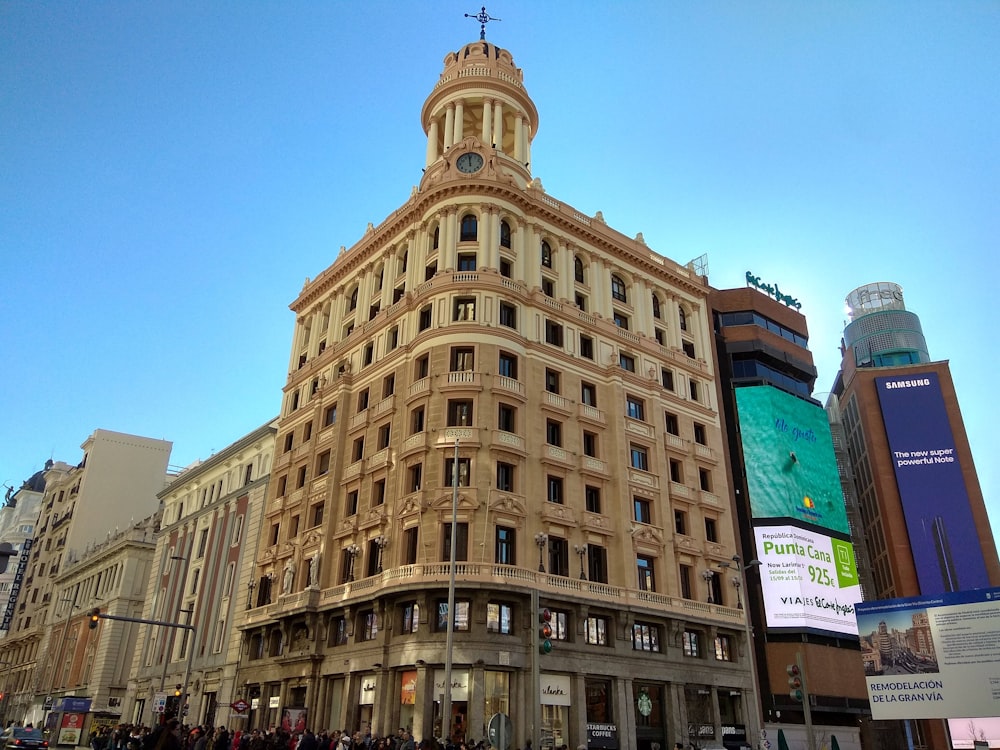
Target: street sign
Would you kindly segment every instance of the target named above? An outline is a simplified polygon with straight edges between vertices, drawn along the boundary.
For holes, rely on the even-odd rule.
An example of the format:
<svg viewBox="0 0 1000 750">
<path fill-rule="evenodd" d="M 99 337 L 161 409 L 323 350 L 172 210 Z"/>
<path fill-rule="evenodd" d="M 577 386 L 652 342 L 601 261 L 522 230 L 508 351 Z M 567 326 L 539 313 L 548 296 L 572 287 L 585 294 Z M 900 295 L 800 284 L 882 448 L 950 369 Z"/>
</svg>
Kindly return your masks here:
<svg viewBox="0 0 1000 750">
<path fill-rule="evenodd" d="M 154 695 L 152 707 L 153 713 L 165 713 L 167 697 L 166 692 L 158 692 Z"/>
<path fill-rule="evenodd" d="M 240 713 L 246 712 L 249 707 L 248 703 L 242 699 L 239 699 L 231 704 L 230 703 L 231 708 Z"/>
</svg>

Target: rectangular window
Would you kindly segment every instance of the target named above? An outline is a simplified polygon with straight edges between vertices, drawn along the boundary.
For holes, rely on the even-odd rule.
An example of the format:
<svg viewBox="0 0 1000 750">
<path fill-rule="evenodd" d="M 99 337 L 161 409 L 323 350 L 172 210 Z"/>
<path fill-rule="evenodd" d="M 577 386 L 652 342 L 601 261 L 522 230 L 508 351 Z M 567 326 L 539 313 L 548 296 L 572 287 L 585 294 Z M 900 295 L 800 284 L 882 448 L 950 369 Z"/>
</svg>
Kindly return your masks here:
<svg viewBox="0 0 1000 750">
<path fill-rule="evenodd" d="M 453 318 L 454 321 L 474 321 L 476 318 L 476 302 L 475 298 L 460 297 L 455 300 Z"/>
<path fill-rule="evenodd" d="M 425 409 L 422 405 L 412 410 L 410 422 L 411 422 L 411 434 L 419 433 L 424 431 L 425 415 Z"/>
<path fill-rule="evenodd" d="M 648 458 L 648 453 L 645 447 L 638 446 L 634 445 L 630 445 L 630 463 L 633 468 L 643 471 L 649 471 Z"/>
<path fill-rule="evenodd" d="M 386 479 L 381 479 L 373 482 L 371 505 L 375 507 L 383 505 L 385 501 L 385 497 Z"/>
<path fill-rule="evenodd" d="M 701 654 L 699 633 L 695 631 L 685 630 L 682 634 L 682 644 L 684 656 L 698 658 Z"/>
<path fill-rule="evenodd" d="M 691 400 L 696 402 L 700 402 L 700 395 L 699 386 L 698 382 L 694 380 L 689 380 L 689 391 Z"/>
<path fill-rule="evenodd" d="M 569 576 L 569 546 L 567 540 L 556 536 L 550 535 L 548 538 L 548 573 L 552 575 Z"/>
<path fill-rule="evenodd" d="M 663 329 L 657 327 L 654 330 L 654 337 L 657 343 L 661 346 L 665 346 L 666 335 Z"/>
<path fill-rule="evenodd" d="M 642 591 L 656 592 L 654 569 L 654 558 L 643 555 L 638 555 L 637 560 L 638 588 Z"/>
<path fill-rule="evenodd" d="M 675 483 L 683 484 L 683 476 L 682 465 L 680 461 L 675 459 L 669 459 L 669 468 L 670 480 Z"/>
<path fill-rule="evenodd" d="M 453 631 L 460 632 L 468 631 L 470 626 L 470 603 L 467 599 L 463 601 L 455 600 L 455 615 L 452 622 Z M 437 610 L 436 629 L 439 631 L 446 631 L 448 627 L 448 604 L 446 600 L 437 602 Z"/>
<path fill-rule="evenodd" d="M 585 506 L 587 511 L 593 513 L 601 513 L 601 495 L 600 488 L 589 485 L 585 487 Z"/>
<path fill-rule="evenodd" d="M 674 376 L 672 371 L 663 367 L 661 370 L 661 383 L 663 388 L 672 392 L 674 391 Z"/>
<path fill-rule="evenodd" d="M 474 349 L 467 347 L 454 347 L 451 349 L 450 364 L 450 369 L 453 372 L 466 371 L 473 371 L 475 362 Z"/>
<path fill-rule="evenodd" d="M 676 533 L 682 535 L 687 535 L 687 516 L 686 512 L 679 510 L 674 510 L 675 530 Z"/>
<path fill-rule="evenodd" d="M 207 528 L 200 531 L 198 546 L 196 557 L 200 559 L 204 557 L 206 552 L 209 531 Z"/>
<path fill-rule="evenodd" d="M 360 461 L 364 456 L 364 438 L 363 436 L 356 439 L 353 444 L 352 455 L 352 462 Z"/>
<path fill-rule="evenodd" d="M 498 490 L 508 492 L 514 492 L 514 466 L 508 463 L 502 462 L 497 462 L 496 469 L 496 485 Z"/>
<path fill-rule="evenodd" d="M 352 490 L 346 495 L 345 514 L 348 516 L 352 516 L 358 513 L 358 502 L 359 494 L 357 490 Z"/>
<path fill-rule="evenodd" d="M 471 426 L 473 422 L 473 402 L 470 400 L 449 400 L 447 407 L 447 422 L 448 426 Z"/>
<path fill-rule="evenodd" d="M 597 457 L 597 434 L 585 431 L 583 432 L 583 449 L 584 455 L 591 457 Z"/>
<path fill-rule="evenodd" d="M 679 565 L 679 582 L 681 597 L 687 599 L 692 599 L 692 587 L 691 583 L 692 579 L 692 570 L 691 566 L 685 565 Z"/>
<path fill-rule="evenodd" d="M 546 320 L 545 325 L 545 341 L 546 343 L 561 347 L 563 344 L 563 329 L 562 325 L 550 320 Z"/>
<path fill-rule="evenodd" d="M 694 436 L 695 442 L 702 445 L 707 445 L 706 433 L 706 429 L 705 425 L 695 422 L 693 426 Z"/>
<path fill-rule="evenodd" d="M 317 476 L 322 476 L 328 473 L 330 468 L 331 451 L 327 450 L 322 453 L 318 458 L 316 472 Z"/>
<path fill-rule="evenodd" d="M 659 627 L 653 624 L 636 622 L 633 626 L 632 634 L 634 650 L 653 652 L 660 652 L 660 648 Z"/>
<path fill-rule="evenodd" d="M 508 404 L 500 403 L 498 407 L 498 418 L 497 429 L 503 431 L 512 433 L 516 432 L 516 408 Z"/>
<path fill-rule="evenodd" d="M 289 432 L 285 437 L 284 442 L 284 451 L 285 453 L 289 452 L 292 448 L 294 443 L 294 436 L 293 432 Z"/>
<path fill-rule="evenodd" d="M 559 477 L 547 476 L 547 498 L 548 502 L 563 504 L 563 480 Z"/>
<path fill-rule="evenodd" d="M 495 532 L 495 561 L 497 564 L 510 565 L 516 565 L 516 529 L 508 527 L 497 526 Z"/>
<path fill-rule="evenodd" d="M 376 613 L 372 611 L 368 611 L 360 614 L 360 619 L 361 629 L 359 641 L 371 641 L 376 639 L 378 632 L 378 623 Z"/>
<path fill-rule="evenodd" d="M 402 633 L 417 633 L 419 629 L 419 604 L 415 602 L 408 602 L 403 605 L 402 610 Z"/>
<path fill-rule="evenodd" d="M 432 324 L 432 305 L 428 305 L 419 311 L 418 327 L 418 331 L 423 331 L 429 329 Z"/>
<path fill-rule="evenodd" d="M 331 623 L 328 640 L 329 646 L 335 646 L 346 645 L 348 641 L 348 631 L 346 619 L 342 616 L 333 618 Z"/>
<path fill-rule="evenodd" d="M 517 329 L 517 306 L 508 303 L 501 302 L 499 308 L 499 322 L 501 326 L 507 327 L 513 329 Z"/>
<path fill-rule="evenodd" d="M 324 515 L 324 505 L 322 502 L 312 506 L 311 510 L 310 527 L 316 527 L 322 524 Z"/>
<path fill-rule="evenodd" d="M 608 583 L 608 573 L 607 550 L 605 547 L 591 543 L 587 547 L 588 571 L 589 580 L 598 583 Z"/>
<path fill-rule="evenodd" d="M 307 467 L 303 465 L 298 470 L 296 488 L 302 488 L 306 484 L 307 476 Z"/>
<path fill-rule="evenodd" d="M 627 354 L 621 353 L 619 358 L 620 360 L 620 367 L 624 370 L 635 373 L 636 369 L 635 357 Z"/>
<path fill-rule="evenodd" d="M 677 437 L 679 434 L 679 423 L 677 415 L 667 412 L 665 415 L 665 426 L 666 432 Z"/>
<path fill-rule="evenodd" d="M 717 635 L 714 642 L 715 650 L 715 659 L 721 661 L 732 661 L 730 636 L 724 635 Z"/>
<path fill-rule="evenodd" d="M 629 418 L 644 421 L 644 402 L 643 400 L 633 396 L 626 396 L 626 413 Z"/>
<path fill-rule="evenodd" d="M 403 531 L 403 564 L 408 565 L 412 565 L 417 562 L 418 550 L 418 527 L 414 526 Z"/>
<path fill-rule="evenodd" d="M 696 358 L 695 346 L 692 342 L 686 341 L 682 341 L 682 349 L 687 356 L 692 359 Z"/>
<path fill-rule="evenodd" d="M 706 541 L 714 543 L 718 542 L 717 524 L 715 519 L 711 518 L 705 518 L 705 527 Z"/>
<path fill-rule="evenodd" d="M 560 393 L 560 372 L 546 368 L 545 373 L 545 388 L 547 392 L 558 394 Z"/>
<path fill-rule="evenodd" d="M 513 620 L 512 607 L 508 604 L 489 602 L 487 605 L 487 632 L 491 633 L 506 634 L 512 634 L 513 630 Z"/>
<path fill-rule="evenodd" d="M 458 255 L 458 266 L 457 270 L 461 272 L 471 272 L 476 270 L 476 263 L 477 261 L 475 253 L 462 253 Z"/>
<path fill-rule="evenodd" d="M 648 524 L 652 524 L 651 511 L 651 501 L 647 499 L 639 497 L 633 497 L 635 520 L 640 523 Z"/>
<path fill-rule="evenodd" d="M 579 340 L 580 355 L 585 358 L 592 360 L 594 359 L 594 345 L 593 340 L 591 337 L 581 334 Z"/>
<path fill-rule="evenodd" d="M 541 283 L 543 294 L 548 297 L 554 297 L 554 283 L 551 279 L 543 278 Z"/>
<path fill-rule="evenodd" d="M 546 421 L 546 442 L 550 445 L 557 446 L 561 446 L 561 423 L 551 419 Z"/>
<path fill-rule="evenodd" d="M 227 567 L 224 578 L 223 587 L 223 596 L 231 596 L 235 577 L 235 562 L 230 562 Z"/>
<path fill-rule="evenodd" d="M 699 483 L 700 489 L 706 492 L 711 492 L 712 490 L 711 472 L 707 469 L 703 468 L 699 468 Z"/>
<path fill-rule="evenodd" d="M 455 527 L 455 560 L 469 560 L 469 524 L 460 521 Z M 442 541 L 441 546 L 441 562 L 449 562 L 451 559 L 451 523 L 441 524 Z"/>
<path fill-rule="evenodd" d="M 324 414 L 324 426 L 331 426 L 336 423 L 337 415 L 337 405 L 336 403 L 326 407 Z"/>
<path fill-rule="evenodd" d="M 363 366 L 366 366 L 372 364 L 374 359 L 374 343 L 369 343 L 364 347 L 363 354 Z"/>
<path fill-rule="evenodd" d="M 499 355 L 498 366 L 498 375 L 516 380 L 518 376 L 518 358 L 516 355 L 501 351 Z"/>
<path fill-rule="evenodd" d="M 240 544 L 242 540 L 242 534 L 245 516 L 242 514 L 235 516 L 233 530 L 231 538 L 231 547 Z M 30 531 L 26 533 L 31 533 Z"/>
<path fill-rule="evenodd" d="M 597 407 L 597 390 L 594 384 L 587 382 L 581 382 L 581 402 L 585 405 L 593 407 Z"/>
<path fill-rule="evenodd" d="M 429 376 L 429 355 L 423 355 L 415 360 L 414 371 L 414 376 L 415 380 L 420 380 Z"/>
<path fill-rule="evenodd" d="M 586 644 L 604 646 L 608 645 L 607 635 L 608 633 L 608 618 L 601 616 L 588 616 L 585 621 L 585 640 Z"/>
<path fill-rule="evenodd" d="M 409 468 L 409 480 L 408 484 L 410 492 L 415 492 L 420 490 L 422 485 L 422 464 L 417 463 Z"/>
<path fill-rule="evenodd" d="M 629 330 L 629 316 L 623 313 L 614 310 L 613 317 L 613 321 L 616 326 L 625 330 Z"/>
<path fill-rule="evenodd" d="M 383 379 L 383 384 L 382 397 L 386 398 L 394 394 L 395 388 L 395 374 L 390 374 Z"/>
<path fill-rule="evenodd" d="M 357 413 L 363 412 L 368 408 L 370 396 L 369 389 L 366 388 L 359 393 L 357 405 Z"/>
<path fill-rule="evenodd" d="M 458 458 L 458 486 L 462 487 L 466 487 L 470 486 L 470 458 Z M 444 473 L 442 485 L 449 487 L 455 486 L 455 458 L 446 458 L 444 464 Z"/>
</svg>

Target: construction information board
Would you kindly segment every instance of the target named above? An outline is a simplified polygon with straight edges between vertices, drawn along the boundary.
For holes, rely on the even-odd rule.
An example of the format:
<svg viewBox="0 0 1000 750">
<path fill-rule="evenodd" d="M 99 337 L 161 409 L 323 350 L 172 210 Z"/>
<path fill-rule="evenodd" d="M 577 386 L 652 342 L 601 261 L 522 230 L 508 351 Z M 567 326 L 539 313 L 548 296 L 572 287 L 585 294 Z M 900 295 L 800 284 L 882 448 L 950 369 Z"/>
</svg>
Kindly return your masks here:
<svg viewBox="0 0 1000 750">
<path fill-rule="evenodd" d="M 1000 588 L 985 588 L 937 595 L 857 603 L 856 612 L 872 715 L 876 719 L 973 718 L 1000 716 L 1000 592 Z"/>
</svg>

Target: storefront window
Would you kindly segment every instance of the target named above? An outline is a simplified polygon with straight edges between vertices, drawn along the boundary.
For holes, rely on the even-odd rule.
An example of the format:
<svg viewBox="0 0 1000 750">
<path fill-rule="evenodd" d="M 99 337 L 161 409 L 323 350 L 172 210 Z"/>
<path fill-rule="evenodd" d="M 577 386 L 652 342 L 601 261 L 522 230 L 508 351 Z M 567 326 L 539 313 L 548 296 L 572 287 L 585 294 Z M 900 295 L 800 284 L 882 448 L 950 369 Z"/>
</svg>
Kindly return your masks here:
<svg viewBox="0 0 1000 750">
<path fill-rule="evenodd" d="M 611 709 L 611 687 L 609 681 L 601 680 L 587 680 L 585 685 L 586 703 L 586 719 L 588 723 L 611 723 L 613 719 L 613 713 Z"/>
<path fill-rule="evenodd" d="M 496 713 L 510 714 L 509 707 L 509 672 L 485 671 L 484 676 L 484 691 L 485 695 L 484 716 L 487 721 Z"/>
</svg>

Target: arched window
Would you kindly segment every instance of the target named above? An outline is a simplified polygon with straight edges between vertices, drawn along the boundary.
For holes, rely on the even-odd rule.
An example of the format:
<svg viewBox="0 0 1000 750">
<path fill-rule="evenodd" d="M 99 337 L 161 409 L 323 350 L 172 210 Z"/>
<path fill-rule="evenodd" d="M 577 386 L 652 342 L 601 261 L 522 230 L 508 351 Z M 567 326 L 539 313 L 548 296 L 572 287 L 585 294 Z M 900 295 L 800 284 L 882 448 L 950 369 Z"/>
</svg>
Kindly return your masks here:
<svg viewBox="0 0 1000 750">
<path fill-rule="evenodd" d="M 435 250 L 439 248 L 440 231 L 440 227 L 436 226 L 434 230 L 432 244 L 432 250 Z"/>
<path fill-rule="evenodd" d="M 655 292 L 652 296 L 652 309 L 654 318 L 659 319 L 661 318 L 661 313 L 660 302 Z"/>
<path fill-rule="evenodd" d="M 552 251 L 550 246 L 547 242 L 543 241 L 541 247 L 541 265 L 550 268 L 552 267 Z"/>
<path fill-rule="evenodd" d="M 683 307 L 679 306 L 678 307 L 679 327 L 683 332 L 688 330 L 686 313 Z"/>
<path fill-rule="evenodd" d="M 471 214 L 467 214 L 461 219 L 460 238 L 460 242 L 476 241 L 478 236 L 478 229 L 477 218 Z"/>
<path fill-rule="evenodd" d="M 510 225 L 505 221 L 501 221 L 500 228 L 500 246 L 510 249 L 511 247 L 511 232 Z"/>
<path fill-rule="evenodd" d="M 612 275 L 611 280 L 611 290 L 613 299 L 627 303 L 627 297 L 626 286 L 623 280 L 618 275 Z"/>
<path fill-rule="evenodd" d="M 355 287 L 352 291 L 349 298 L 348 307 L 348 312 L 355 310 L 357 306 L 358 298 L 358 287 Z"/>
<path fill-rule="evenodd" d="M 579 256 L 574 256 L 574 276 L 576 282 L 585 283 L 585 271 L 583 262 Z"/>
</svg>

